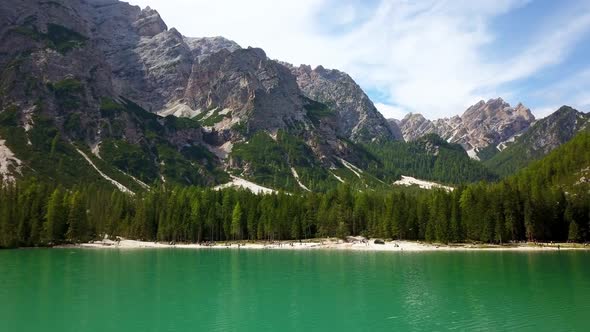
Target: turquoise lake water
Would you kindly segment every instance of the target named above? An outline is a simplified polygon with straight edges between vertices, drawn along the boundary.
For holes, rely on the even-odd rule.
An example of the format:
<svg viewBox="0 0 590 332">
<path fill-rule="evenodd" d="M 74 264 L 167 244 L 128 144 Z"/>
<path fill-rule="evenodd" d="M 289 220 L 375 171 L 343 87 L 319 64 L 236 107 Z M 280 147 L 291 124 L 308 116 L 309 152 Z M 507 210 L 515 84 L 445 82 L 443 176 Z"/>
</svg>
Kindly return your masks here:
<svg viewBox="0 0 590 332">
<path fill-rule="evenodd" d="M 336 331 L 430 331 L 463 330 L 502 331 L 507 330 L 554 331 L 588 331 L 590 327 L 590 252 L 523 253 L 519 252 L 449 252 L 405 253 L 329 251 L 212 250 L 169 249 L 147 250 L 21 249 L 0 251 L 0 331 Z"/>
</svg>

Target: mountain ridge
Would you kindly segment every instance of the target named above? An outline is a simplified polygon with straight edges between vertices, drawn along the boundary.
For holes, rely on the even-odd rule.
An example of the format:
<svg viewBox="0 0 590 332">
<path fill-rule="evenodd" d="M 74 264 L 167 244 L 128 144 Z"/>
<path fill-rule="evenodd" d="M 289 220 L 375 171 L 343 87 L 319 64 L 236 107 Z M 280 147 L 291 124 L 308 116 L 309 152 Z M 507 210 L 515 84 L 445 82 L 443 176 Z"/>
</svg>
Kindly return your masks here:
<svg viewBox="0 0 590 332">
<path fill-rule="evenodd" d="M 474 104 L 460 117 L 431 121 L 412 114 L 400 121 L 386 120 L 358 84 L 346 72 L 322 67 L 295 66 L 269 58 L 261 48 L 245 48 L 223 37 L 187 37 L 174 28 L 169 28 L 157 12 L 149 7 L 143 9 L 118 1 L 104 0 L 47 2 L 7 0 L 0 5 L 0 84 L 0 139 L 4 140 L 3 174 L 19 177 L 39 176 L 74 184 L 77 172 L 81 181 L 100 178 L 93 169 L 135 190 L 148 185 L 168 183 L 213 186 L 238 176 L 261 181 L 261 185 L 293 191 L 306 190 L 324 190 L 344 182 L 360 188 L 388 187 L 401 176 L 426 175 L 425 179 L 455 184 L 496 177 L 480 165 L 472 163 L 457 146 L 442 143 L 435 137 L 428 137 L 424 143 L 403 145 L 402 136 L 410 141 L 434 133 L 449 143 L 459 143 L 472 158 L 490 146 L 496 147 L 524 132 L 535 118 L 522 103 L 513 108 L 500 98 Z M 43 165 L 48 160 L 70 170 L 62 174 Z M 431 153 L 432 145 L 446 153 Z"/>
<path fill-rule="evenodd" d="M 496 146 L 527 130 L 535 118 L 529 109 L 520 102 L 516 107 L 512 107 L 500 97 L 486 101 L 482 100 L 468 108 L 461 116 L 457 115 L 450 118 L 437 119 L 433 121 L 425 118 L 420 114 L 409 113 L 401 120 L 390 119 L 390 123 L 398 124 L 406 141 L 411 141 L 430 133 L 435 133 L 450 142 L 461 144 L 472 158 L 479 159 L 478 152 L 492 145 Z"/>
</svg>

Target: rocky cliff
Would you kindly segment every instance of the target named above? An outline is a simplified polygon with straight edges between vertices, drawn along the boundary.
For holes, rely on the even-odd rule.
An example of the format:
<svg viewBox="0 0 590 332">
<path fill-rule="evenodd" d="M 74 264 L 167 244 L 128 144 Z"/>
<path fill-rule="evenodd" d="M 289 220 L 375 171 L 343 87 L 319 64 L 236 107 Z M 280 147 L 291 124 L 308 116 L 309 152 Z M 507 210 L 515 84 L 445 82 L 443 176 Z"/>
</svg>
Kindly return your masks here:
<svg viewBox="0 0 590 332">
<path fill-rule="evenodd" d="M 227 172 L 253 177 L 269 174 L 273 177 L 260 178 L 267 184 L 293 189 L 294 179 L 310 183 L 339 183 L 338 177 L 364 182 L 364 178 L 349 169 L 349 165 L 365 166 L 370 159 L 348 139 L 358 137 L 362 130 L 348 119 L 348 109 L 341 111 L 311 98 L 303 92 L 290 68 L 267 57 L 263 50 L 255 48 L 242 49 L 239 45 L 221 37 L 191 38 L 166 25 L 156 11 L 148 7 L 144 9 L 114 0 L 61 1 L 10 0 L 0 3 L 0 65 L 2 69 L 0 103 L 0 139 L 7 139 L 3 149 L 10 151 L 12 166 L 18 159 L 20 168 L 58 178 L 63 170 L 44 169 L 43 164 L 67 161 L 72 170 L 84 166 L 63 180 L 73 182 L 91 176 L 95 167 L 112 179 L 121 171 L 131 183 L 173 182 L 188 184 L 210 184 L 227 179 Z M 380 116 L 363 93 L 362 102 L 370 112 L 359 111 L 358 121 L 364 122 Z M 271 140 L 251 152 L 246 146 L 254 138 L 265 141 L 264 134 Z M 273 156 L 277 166 L 261 163 L 269 155 Z M 376 130 L 389 139 L 388 126 Z M 349 77 L 343 83 L 360 90 Z M 235 145 L 242 154 L 231 154 Z M 371 140 L 363 130 L 366 140 Z"/>
<path fill-rule="evenodd" d="M 337 70 L 324 69 L 321 65 L 314 69 L 309 66 L 303 65 L 299 67 L 290 66 L 291 70 L 296 77 L 299 86 L 304 94 L 309 98 L 324 103 L 337 112 L 338 116 L 338 135 L 355 141 L 368 142 L 380 142 L 397 139 L 401 139 L 397 125 L 388 123 L 386 119 L 379 113 L 370 99 L 352 78 L 347 74 Z"/>
</svg>

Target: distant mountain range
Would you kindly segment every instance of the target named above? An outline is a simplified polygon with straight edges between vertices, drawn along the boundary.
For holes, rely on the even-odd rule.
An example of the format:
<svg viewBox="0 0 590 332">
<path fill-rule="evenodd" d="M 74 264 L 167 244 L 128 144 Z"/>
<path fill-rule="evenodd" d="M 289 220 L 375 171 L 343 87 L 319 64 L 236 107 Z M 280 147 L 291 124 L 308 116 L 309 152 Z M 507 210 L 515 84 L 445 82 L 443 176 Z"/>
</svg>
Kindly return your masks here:
<svg viewBox="0 0 590 332">
<path fill-rule="evenodd" d="M 0 169 L 5 182 L 20 178 L 36 177 L 71 185 L 83 183 L 109 183 L 121 189 L 136 192 L 152 185 L 168 183 L 213 186 L 241 177 L 271 188 L 290 191 L 325 190 L 344 183 L 361 188 L 390 187 L 402 174 L 452 184 L 481 180 L 492 180 L 509 173 L 546 154 L 587 127 L 588 115 L 568 108 L 536 122 L 530 110 L 522 104 L 512 107 L 500 98 L 474 104 L 461 116 L 430 121 L 418 114 L 410 114 L 401 120 L 387 120 L 379 113 L 370 99 L 348 74 L 320 67 L 296 66 L 270 59 L 260 48 L 243 48 L 234 42 L 221 37 L 199 38 L 186 37 L 174 28 L 169 29 L 156 11 L 148 7 L 144 9 L 114 0 L 59 1 L 7 0 L 0 4 Z"/>
<path fill-rule="evenodd" d="M 479 159 L 479 152 L 491 146 L 502 149 L 503 143 L 512 139 L 516 136 L 521 134 L 528 129 L 535 119 L 529 108 L 521 104 L 513 107 L 500 98 L 487 100 L 487 102 L 481 101 L 470 107 L 460 116 L 432 121 L 425 119 L 422 115 L 409 113 L 402 121 L 390 120 L 391 123 L 395 123 L 400 127 L 405 140 L 410 141 L 430 133 L 435 133 L 449 142 L 461 144 L 472 158 Z"/>
</svg>

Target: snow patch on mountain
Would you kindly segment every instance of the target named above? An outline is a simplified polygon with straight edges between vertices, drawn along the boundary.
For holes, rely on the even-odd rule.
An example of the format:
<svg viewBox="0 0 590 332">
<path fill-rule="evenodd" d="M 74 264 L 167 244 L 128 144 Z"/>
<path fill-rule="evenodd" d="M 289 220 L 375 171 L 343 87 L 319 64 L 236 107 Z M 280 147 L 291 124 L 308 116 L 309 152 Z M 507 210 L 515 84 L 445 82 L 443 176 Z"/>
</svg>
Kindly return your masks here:
<svg viewBox="0 0 590 332">
<path fill-rule="evenodd" d="M 171 115 L 178 117 L 183 117 L 192 118 L 196 116 L 201 113 L 201 109 L 195 110 L 187 105 L 182 103 L 177 102 L 172 104 L 166 105 L 166 108 L 157 113 L 161 116 L 165 117 Z"/>
<path fill-rule="evenodd" d="M 272 194 L 278 191 L 265 187 L 261 186 L 257 184 L 239 177 L 231 175 L 231 181 L 227 183 L 217 186 L 213 189 L 220 190 L 228 188 L 242 188 L 250 191 L 256 194 Z"/>
<path fill-rule="evenodd" d="M 363 173 L 363 171 L 359 168 L 347 161 L 341 158 L 339 158 L 343 165 L 351 171 L 359 178 L 361 178 L 361 173 Z"/>
<path fill-rule="evenodd" d="M 345 183 L 345 181 L 340 177 L 332 172 L 330 172 L 336 179 L 342 183 Z"/>
<path fill-rule="evenodd" d="M 303 189 L 307 191 L 312 191 L 306 187 L 300 180 L 299 176 L 295 169 L 296 168 L 291 167 L 291 171 L 299 186 Z"/>
<path fill-rule="evenodd" d="M 14 174 L 11 170 L 12 167 L 15 172 L 21 174 L 21 169 L 22 161 L 17 158 L 14 154 L 5 144 L 6 140 L 0 139 L 0 173 L 5 183 L 14 183 L 16 179 L 15 180 Z"/>
<path fill-rule="evenodd" d="M 134 192 L 133 192 L 123 185 L 117 181 L 111 178 L 100 170 L 84 152 L 77 148 L 75 148 L 78 153 L 98 172 L 101 176 L 112 184 L 118 189 L 122 192 L 134 195 Z"/>
<path fill-rule="evenodd" d="M 477 160 L 479 161 L 480 159 L 477 154 L 478 152 L 478 150 L 476 149 L 470 149 L 466 151 L 468 155 L 471 159 Z"/>
<path fill-rule="evenodd" d="M 447 191 L 453 191 L 454 189 L 453 187 L 445 186 L 434 182 L 423 180 L 417 179 L 413 177 L 407 176 L 405 176 L 401 175 L 402 179 L 394 182 L 393 184 L 395 185 L 410 186 L 416 185 L 423 189 L 443 189 Z"/>
</svg>

